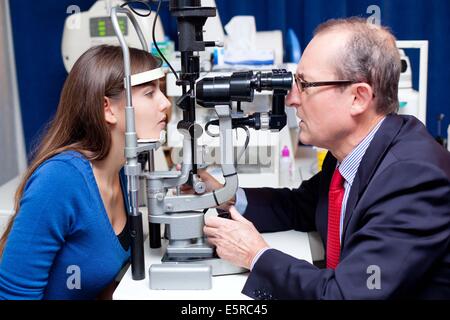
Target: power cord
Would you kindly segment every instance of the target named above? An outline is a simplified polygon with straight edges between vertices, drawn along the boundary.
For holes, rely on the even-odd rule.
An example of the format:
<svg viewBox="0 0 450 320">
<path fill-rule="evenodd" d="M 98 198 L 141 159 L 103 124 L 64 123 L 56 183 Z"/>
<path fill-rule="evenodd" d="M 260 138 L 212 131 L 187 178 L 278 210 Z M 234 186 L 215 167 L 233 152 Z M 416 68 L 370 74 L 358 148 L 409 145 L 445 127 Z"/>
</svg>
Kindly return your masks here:
<svg viewBox="0 0 450 320">
<path fill-rule="evenodd" d="M 177 73 L 169 62 L 162 53 L 159 48 L 156 41 L 155 32 L 157 20 L 159 16 L 160 11 L 162 2 L 162 0 L 159 0 L 158 7 L 157 6 L 156 16 L 153 23 L 152 32 L 153 43 L 156 49 L 159 54 L 169 67 L 172 72 L 175 76 L 178 81 L 179 79 L 179 77 Z"/>
<path fill-rule="evenodd" d="M 243 148 L 240 152 L 237 158 L 237 162 L 239 161 L 244 154 L 248 147 L 250 139 L 250 133 L 248 128 L 244 125 L 239 125 L 234 128 L 234 129 L 238 129 L 240 128 L 246 131 L 246 140 Z M 220 134 L 218 133 L 213 133 L 209 131 L 209 127 L 212 125 L 216 125 L 217 127 L 217 120 L 212 120 L 208 122 L 207 122 L 205 126 L 205 132 L 211 137 L 216 138 L 220 136 Z"/>
<path fill-rule="evenodd" d="M 131 0 L 124 3 L 119 7 L 123 7 L 128 6 L 131 11 L 135 14 L 141 17 L 149 17 L 151 14 L 152 9 L 149 3 L 145 1 L 139 0 Z M 178 81 L 179 77 L 177 73 L 161 51 L 156 41 L 155 31 L 157 22 L 161 8 L 162 0 L 159 0 L 155 18 L 153 22 L 152 31 L 152 38 L 153 44 L 155 47 L 157 51 L 160 56 L 169 67 L 171 71 L 175 76 Z M 145 5 L 149 12 L 145 14 L 140 13 L 130 6 L 132 4 L 141 4 Z"/>
<path fill-rule="evenodd" d="M 151 10 L 152 12 L 151 6 L 147 2 L 140 0 L 134 0 L 130 1 L 127 1 L 121 5 L 119 6 L 123 8 L 123 7 L 128 6 L 131 11 L 135 14 L 142 17 L 147 17 L 151 15 Z M 131 6 L 129 5 L 134 4 L 138 4 L 136 3 L 145 5 L 149 11 L 148 13 L 144 14 L 142 14 L 138 12 Z"/>
<path fill-rule="evenodd" d="M 237 161 L 238 162 L 244 154 L 248 147 L 250 139 L 250 134 L 249 129 L 245 126 L 244 125 L 236 127 L 236 129 L 240 128 L 245 130 L 246 134 L 246 140 L 243 148 L 238 156 Z"/>
</svg>

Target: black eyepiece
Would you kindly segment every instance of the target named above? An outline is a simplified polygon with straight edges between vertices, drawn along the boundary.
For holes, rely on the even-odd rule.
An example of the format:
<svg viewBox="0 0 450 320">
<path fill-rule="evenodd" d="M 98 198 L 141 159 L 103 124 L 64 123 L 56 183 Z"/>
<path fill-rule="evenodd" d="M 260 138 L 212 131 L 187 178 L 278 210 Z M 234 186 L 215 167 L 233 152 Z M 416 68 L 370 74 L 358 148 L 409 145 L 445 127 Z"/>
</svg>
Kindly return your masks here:
<svg viewBox="0 0 450 320">
<path fill-rule="evenodd" d="M 259 92 L 263 90 L 271 91 L 272 90 L 283 90 L 287 91 L 291 89 L 293 78 L 292 73 L 281 69 L 268 72 L 255 72 L 251 71 L 243 72 L 236 72 L 229 76 L 224 76 L 204 78 L 196 83 L 196 95 L 197 103 L 204 107 L 213 107 L 222 104 L 231 104 L 231 102 L 249 102 L 253 101 L 254 95 L 254 90 Z"/>
</svg>

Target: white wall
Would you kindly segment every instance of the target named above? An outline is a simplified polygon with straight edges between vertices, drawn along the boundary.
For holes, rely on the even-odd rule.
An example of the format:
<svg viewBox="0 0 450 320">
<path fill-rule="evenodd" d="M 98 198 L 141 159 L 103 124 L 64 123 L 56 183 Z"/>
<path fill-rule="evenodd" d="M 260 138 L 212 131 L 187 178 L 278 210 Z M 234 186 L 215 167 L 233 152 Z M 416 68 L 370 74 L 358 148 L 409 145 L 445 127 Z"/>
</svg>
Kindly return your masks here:
<svg viewBox="0 0 450 320">
<path fill-rule="evenodd" d="M 7 187 L 2 187 L 25 170 L 26 166 L 26 155 L 24 143 L 17 86 L 13 45 L 10 19 L 9 0 L 0 0 L 0 234 L 1 234 L 12 212 L 12 208 L 13 198 L 15 190 L 11 190 L 11 183 Z"/>
<path fill-rule="evenodd" d="M 0 0 L 0 186 L 16 176 L 26 168 L 26 160 L 21 120 L 16 77 L 14 56 L 13 51 L 12 36 L 8 0 Z"/>
</svg>

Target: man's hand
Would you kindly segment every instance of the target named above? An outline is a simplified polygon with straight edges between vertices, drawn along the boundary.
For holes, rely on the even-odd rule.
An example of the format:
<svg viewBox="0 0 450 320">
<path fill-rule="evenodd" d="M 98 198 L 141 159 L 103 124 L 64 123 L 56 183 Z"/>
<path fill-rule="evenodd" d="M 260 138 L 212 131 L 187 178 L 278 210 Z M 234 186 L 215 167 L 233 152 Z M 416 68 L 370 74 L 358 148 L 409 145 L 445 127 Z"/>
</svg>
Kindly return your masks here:
<svg viewBox="0 0 450 320">
<path fill-rule="evenodd" d="M 262 237 L 250 221 L 241 216 L 234 207 L 230 207 L 231 219 L 227 219 L 216 217 L 207 217 L 205 223 L 204 232 L 211 244 L 216 246 L 216 251 L 219 256 L 225 260 L 229 261 L 235 265 L 250 269 L 253 259 L 260 250 L 269 246 Z"/>
<path fill-rule="evenodd" d="M 205 184 L 206 186 L 206 192 L 211 192 L 215 190 L 221 189 L 223 186 L 220 182 L 215 179 L 212 175 L 208 173 L 206 169 L 198 169 L 197 172 L 198 175 Z M 229 210 L 231 206 L 235 204 L 235 195 L 233 198 L 226 202 L 220 205 L 218 208 L 227 211 Z M 193 194 L 194 192 L 193 188 L 186 184 L 180 187 L 180 189 L 182 193 L 187 194 Z M 177 170 L 181 170 L 181 165 L 177 165 Z"/>
</svg>

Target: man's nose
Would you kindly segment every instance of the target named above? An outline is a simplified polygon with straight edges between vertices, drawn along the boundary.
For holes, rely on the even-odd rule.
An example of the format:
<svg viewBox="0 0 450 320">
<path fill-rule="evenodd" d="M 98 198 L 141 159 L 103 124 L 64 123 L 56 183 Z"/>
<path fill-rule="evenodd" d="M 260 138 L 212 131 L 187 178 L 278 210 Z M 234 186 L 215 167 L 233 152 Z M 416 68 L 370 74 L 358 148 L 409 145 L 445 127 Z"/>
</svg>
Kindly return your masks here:
<svg viewBox="0 0 450 320">
<path fill-rule="evenodd" d="M 297 107 L 299 106 L 301 102 L 300 97 L 300 93 L 295 83 L 296 82 L 294 82 L 291 89 L 288 94 L 285 101 L 286 102 L 286 106 L 293 107 Z"/>
</svg>

